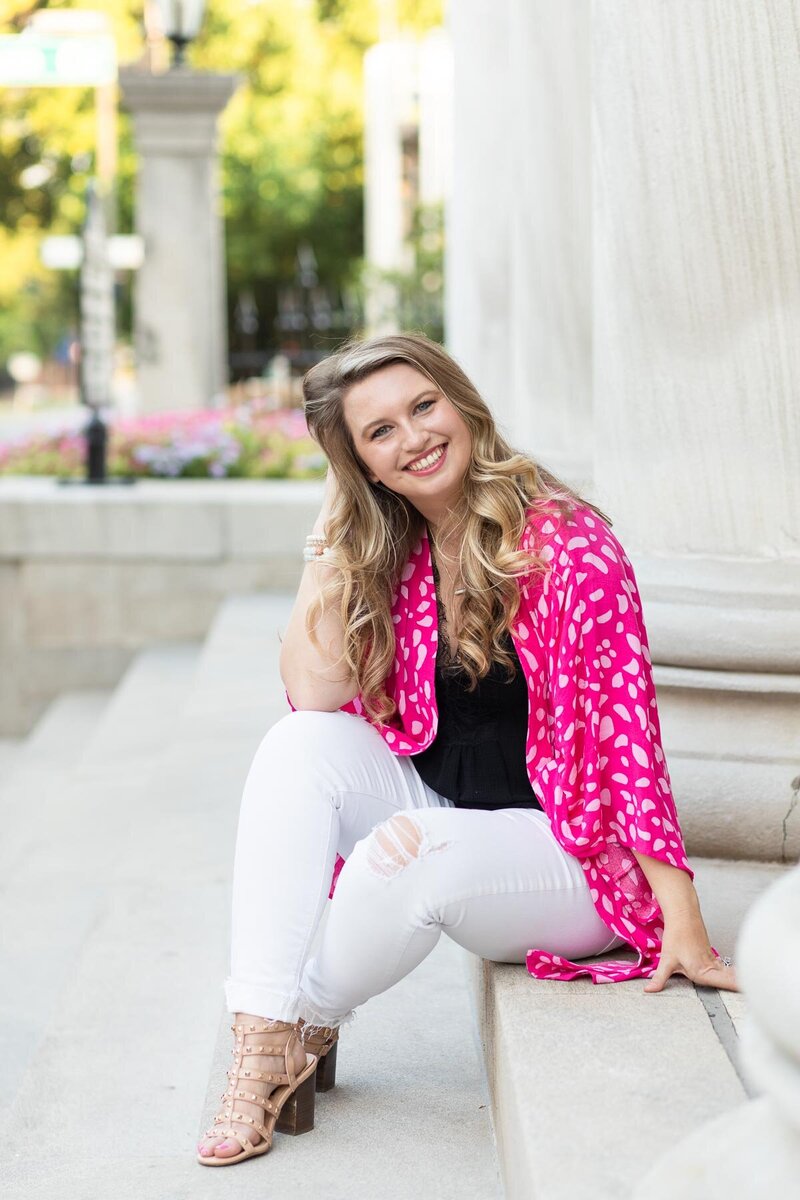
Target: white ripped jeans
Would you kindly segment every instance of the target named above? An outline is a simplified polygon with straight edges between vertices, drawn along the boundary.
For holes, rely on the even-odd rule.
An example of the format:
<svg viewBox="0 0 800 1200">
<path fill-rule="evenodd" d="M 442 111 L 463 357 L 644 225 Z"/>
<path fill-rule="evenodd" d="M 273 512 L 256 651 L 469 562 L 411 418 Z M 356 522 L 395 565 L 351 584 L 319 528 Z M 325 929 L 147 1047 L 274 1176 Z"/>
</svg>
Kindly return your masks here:
<svg viewBox="0 0 800 1200">
<path fill-rule="evenodd" d="M 335 1027 L 353 1018 L 356 1008 L 409 974 L 432 951 L 442 931 L 466 949 L 490 960 L 521 963 L 533 947 L 574 959 L 596 955 L 622 944 L 596 912 L 580 862 L 560 847 L 543 812 L 537 809 L 474 810 L 457 808 L 422 782 L 408 757 L 395 755 L 366 719 L 343 712 L 296 711 L 277 722 L 265 736 L 254 757 L 243 792 L 236 845 L 232 898 L 231 974 L 224 983 L 227 1010 L 274 1019 Z M 327 901 L 337 851 L 344 859 L 317 952 L 309 953 Z"/>
</svg>

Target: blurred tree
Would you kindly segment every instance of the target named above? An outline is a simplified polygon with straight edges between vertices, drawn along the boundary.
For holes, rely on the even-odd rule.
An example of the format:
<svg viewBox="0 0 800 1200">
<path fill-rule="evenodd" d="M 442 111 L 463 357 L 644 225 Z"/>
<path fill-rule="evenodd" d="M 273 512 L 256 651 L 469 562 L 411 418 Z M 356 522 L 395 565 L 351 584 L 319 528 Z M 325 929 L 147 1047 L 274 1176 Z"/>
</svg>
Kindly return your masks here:
<svg viewBox="0 0 800 1200">
<path fill-rule="evenodd" d="M 0 275 L 0 365 L 12 352 L 26 348 L 43 356 L 51 352 L 67 328 L 74 329 L 76 321 L 76 283 L 73 272 L 47 270 L 39 260 L 39 243 L 44 235 L 78 233 L 84 221 L 87 183 L 93 172 L 96 124 L 93 88 L 0 88 L 0 253 L 5 268 Z M 0 0 L 0 34 L 18 34 L 36 9 L 90 9 L 108 14 L 121 62 L 139 58 L 143 50 L 140 0 L 84 0 L 74 3 L 21 0 Z M 132 215 L 132 187 L 135 165 L 128 120 L 122 115 L 119 123 L 118 226 L 121 232 L 130 232 Z"/>
<path fill-rule="evenodd" d="M 200 37 L 188 48 L 187 61 L 198 70 L 238 71 L 243 81 L 222 118 L 222 192 L 226 226 L 230 340 L 234 350 L 243 335 L 234 316 L 243 294 L 251 298 L 259 321 L 258 347 L 271 350 L 280 292 L 297 280 L 299 251 L 310 245 L 316 260 L 318 280 L 336 309 L 358 281 L 363 263 L 363 156 L 362 57 L 379 33 L 379 0 L 209 0 Z M 93 168 L 95 121 L 92 89 L 1 89 L 0 138 L 0 250 L 5 265 L 0 284 L 0 364 L 12 350 L 27 348 L 46 354 L 73 319 L 73 282 L 38 264 L 37 249 L 42 233 L 75 233 L 83 223 L 86 185 Z M 0 33 L 19 32 L 35 8 L 102 10 L 109 15 L 122 64 L 143 57 L 142 0 L 0 0 Z M 131 230 L 135 163 L 129 120 L 121 113 L 118 191 L 118 230 Z M 397 0 L 398 27 L 421 32 L 443 21 L 443 0 Z M 308 334 L 311 343 L 322 346 L 333 334 Z M 36 280 L 36 289 L 22 296 L 22 283 Z"/>
</svg>

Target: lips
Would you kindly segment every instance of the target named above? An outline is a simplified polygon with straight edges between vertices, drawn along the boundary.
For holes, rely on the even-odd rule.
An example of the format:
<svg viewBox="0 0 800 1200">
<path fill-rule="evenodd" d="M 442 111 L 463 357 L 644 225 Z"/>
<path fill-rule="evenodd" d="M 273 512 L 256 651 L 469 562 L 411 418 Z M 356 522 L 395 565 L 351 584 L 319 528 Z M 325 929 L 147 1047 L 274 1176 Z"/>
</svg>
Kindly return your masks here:
<svg viewBox="0 0 800 1200">
<path fill-rule="evenodd" d="M 446 448 L 447 443 L 440 443 L 432 448 L 427 452 L 405 466 L 403 469 L 412 471 L 412 473 L 423 472 L 435 466 L 441 459 Z M 438 453 L 437 457 L 432 462 L 426 463 L 424 469 L 418 465 L 427 460 L 432 454 Z"/>
</svg>

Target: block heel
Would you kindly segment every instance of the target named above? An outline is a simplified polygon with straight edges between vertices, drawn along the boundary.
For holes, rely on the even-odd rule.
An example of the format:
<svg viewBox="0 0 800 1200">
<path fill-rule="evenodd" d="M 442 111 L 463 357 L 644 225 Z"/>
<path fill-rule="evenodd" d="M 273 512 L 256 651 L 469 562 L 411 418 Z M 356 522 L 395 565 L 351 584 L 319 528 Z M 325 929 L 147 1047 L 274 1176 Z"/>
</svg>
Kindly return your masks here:
<svg viewBox="0 0 800 1200">
<path fill-rule="evenodd" d="M 333 1044 L 326 1054 L 320 1057 L 316 1071 L 316 1092 L 326 1092 L 331 1090 L 335 1087 L 336 1079 L 336 1068 L 338 1045 L 338 1039 Z"/>
<path fill-rule="evenodd" d="M 336 1081 L 336 1067 L 339 1032 L 339 1027 L 306 1026 L 301 1017 L 299 1024 L 303 1031 L 302 1036 L 304 1047 L 318 1057 L 316 1076 L 316 1091 L 327 1092 L 334 1088 Z"/>
<path fill-rule="evenodd" d="M 298 1135 L 312 1130 L 314 1126 L 315 1106 L 315 1081 L 316 1075 L 312 1074 L 304 1081 L 283 1106 L 276 1122 L 275 1129 L 279 1132 L 291 1135 Z"/>
</svg>

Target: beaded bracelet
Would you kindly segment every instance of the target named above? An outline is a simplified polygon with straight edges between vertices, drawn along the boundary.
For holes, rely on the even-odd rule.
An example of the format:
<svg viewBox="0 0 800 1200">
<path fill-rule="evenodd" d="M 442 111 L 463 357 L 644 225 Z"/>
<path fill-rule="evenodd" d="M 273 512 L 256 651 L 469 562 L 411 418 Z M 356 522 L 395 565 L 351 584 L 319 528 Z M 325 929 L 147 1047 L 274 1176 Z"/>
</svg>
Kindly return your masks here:
<svg viewBox="0 0 800 1200">
<path fill-rule="evenodd" d="M 306 536 L 305 545 L 303 549 L 303 558 L 305 562 L 312 562 L 320 558 L 326 558 L 329 547 L 326 536 L 319 534 L 311 534 Z"/>
</svg>

